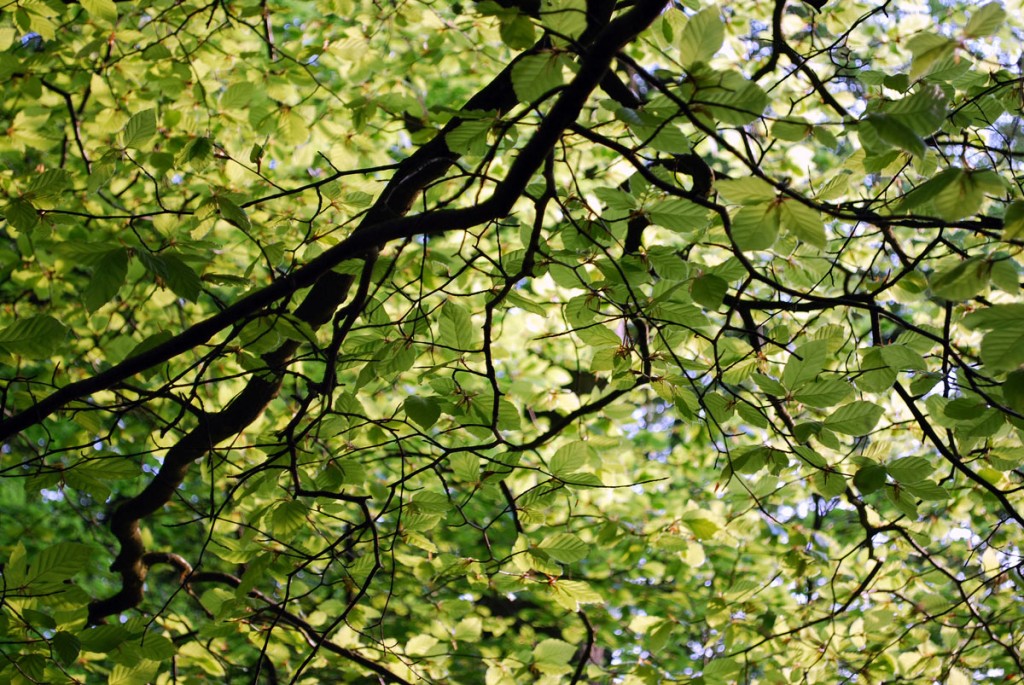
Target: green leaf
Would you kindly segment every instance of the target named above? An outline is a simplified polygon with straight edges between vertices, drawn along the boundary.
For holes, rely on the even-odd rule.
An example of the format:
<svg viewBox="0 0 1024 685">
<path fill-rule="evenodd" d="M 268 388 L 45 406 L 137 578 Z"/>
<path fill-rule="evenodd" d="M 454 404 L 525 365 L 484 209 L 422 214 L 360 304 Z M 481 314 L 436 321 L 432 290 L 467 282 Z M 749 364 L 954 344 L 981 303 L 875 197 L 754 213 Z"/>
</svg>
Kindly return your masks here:
<svg viewBox="0 0 1024 685">
<path fill-rule="evenodd" d="M 828 353 L 828 340 L 812 340 L 798 347 L 790 357 L 783 371 L 781 379 L 781 384 L 792 391 L 803 383 L 813 380 L 824 370 Z"/>
<path fill-rule="evenodd" d="M 500 34 L 503 41 L 508 47 L 516 50 L 520 50 L 530 48 L 536 41 L 536 31 L 533 23 L 528 17 L 517 14 L 509 19 L 502 19 L 500 29 Z"/>
<path fill-rule="evenodd" d="M 904 457 L 889 463 L 886 467 L 888 474 L 895 480 L 901 483 L 916 482 L 924 479 L 934 472 L 934 468 L 928 460 L 922 457 Z"/>
<path fill-rule="evenodd" d="M 771 130 L 771 135 L 776 138 L 790 142 L 800 142 L 809 136 L 813 132 L 813 127 L 808 122 L 801 120 L 779 120 L 772 123 Z"/>
<path fill-rule="evenodd" d="M 30 359 L 44 359 L 56 354 L 63 345 L 69 329 L 50 315 L 38 315 L 17 320 L 0 331 L 0 350 Z"/>
<path fill-rule="evenodd" d="M 114 0 L 81 0 L 81 4 L 86 10 L 92 19 L 111 24 L 117 23 L 118 13 Z"/>
<path fill-rule="evenodd" d="M 970 329 L 991 330 L 1008 326 L 1013 327 L 1019 327 L 1024 326 L 1024 304 L 999 304 L 975 310 L 963 318 L 963 324 Z"/>
<path fill-rule="evenodd" d="M 762 447 L 757 447 L 740 452 L 734 453 L 730 460 L 730 466 L 734 472 L 738 473 L 751 474 L 756 473 L 765 466 L 769 453 L 767 449 Z"/>
<path fill-rule="evenodd" d="M 58 631 L 53 636 L 51 643 L 55 654 L 60 663 L 66 666 L 73 664 L 79 656 L 81 649 L 81 644 L 78 638 L 73 634 L 66 631 Z"/>
<path fill-rule="evenodd" d="M 276 131 L 282 142 L 287 145 L 296 146 L 305 143 L 311 134 L 309 126 L 301 114 L 291 107 L 283 107 L 278 109 Z M 205 138 L 197 138 L 187 149 L 184 161 L 189 162 L 192 167 L 199 172 L 207 165 L 209 154 L 213 150 L 209 145 L 209 140 Z"/>
<path fill-rule="evenodd" d="M 557 34 L 572 39 L 576 39 L 586 30 L 588 9 L 586 0 L 543 0 L 540 15 L 544 24 Z"/>
<path fill-rule="evenodd" d="M 706 274 L 695 279 L 692 283 L 690 289 L 691 296 L 695 302 L 711 309 L 716 309 L 722 304 L 725 295 L 728 289 L 728 284 L 722 279 L 714 275 Z"/>
<path fill-rule="evenodd" d="M 538 644 L 533 650 L 533 658 L 535 663 L 542 664 L 556 665 L 569 664 L 576 651 L 576 646 L 557 639 L 545 639 Z"/>
<path fill-rule="evenodd" d="M 793 400 L 817 408 L 825 408 L 833 406 L 843 401 L 854 391 L 849 382 L 840 380 L 824 380 L 811 382 L 803 385 L 793 393 Z"/>
<path fill-rule="evenodd" d="M 451 504 L 447 497 L 443 494 L 429 491 L 422 491 L 415 494 L 411 501 L 414 508 L 417 512 L 429 514 L 443 514 L 448 512 L 451 508 Z"/>
<path fill-rule="evenodd" d="M 434 397 L 409 396 L 405 400 L 403 404 L 404 411 L 409 418 L 425 430 L 434 425 L 440 416 L 441 410 L 440 406 Z"/>
<path fill-rule="evenodd" d="M 890 100 L 882 104 L 881 108 L 884 113 L 883 118 L 898 123 L 916 135 L 921 136 L 926 136 L 934 132 L 941 126 L 947 115 L 946 96 L 943 90 L 936 85 L 918 87 L 912 94 L 897 100 Z"/>
<path fill-rule="evenodd" d="M 952 55 L 957 46 L 957 41 L 928 32 L 923 32 L 915 35 L 906 42 L 913 56 L 911 68 L 909 76 L 911 80 L 916 80 L 930 73 L 937 63 L 949 56 Z"/>
<path fill-rule="evenodd" d="M 751 205 L 758 205 L 773 202 L 779 196 L 776 188 L 762 179 L 755 176 L 748 176 L 743 178 L 715 180 L 714 188 L 721 199 L 730 204 Z"/>
<path fill-rule="evenodd" d="M 870 133 L 871 128 L 882 141 L 898 147 L 920 157 L 926 153 L 926 147 L 923 139 L 910 128 L 897 118 L 887 114 L 872 113 L 867 115 L 865 120 L 861 122 L 861 129 L 872 127 L 861 133 Z"/>
<path fill-rule="evenodd" d="M 1002 240 L 1008 242 L 1018 238 L 1024 233 L 1024 201 L 1017 200 L 1010 203 L 1006 208 L 1003 220 L 1003 229 Z"/>
<path fill-rule="evenodd" d="M 554 600 L 566 610 L 575 612 L 579 610 L 579 605 L 586 604 L 600 604 L 604 602 L 604 598 L 590 587 L 587 582 L 559 579 L 548 586 L 548 591 Z"/>
<path fill-rule="evenodd" d="M 658 202 L 651 206 L 647 212 L 652 222 L 671 230 L 681 232 L 697 230 L 706 227 L 708 223 L 708 209 L 689 201 L 681 198 L 669 198 Z"/>
<path fill-rule="evenodd" d="M 986 200 L 986 194 L 1001 194 L 1005 189 L 1001 178 L 990 170 L 974 170 L 952 169 L 947 172 L 950 176 L 949 181 L 932 200 L 932 205 L 937 216 L 946 220 L 953 221 L 976 214 Z"/>
<path fill-rule="evenodd" d="M 111 163 L 101 163 L 94 164 L 87 183 L 87 188 L 90 193 L 95 193 L 104 187 L 114 176 L 118 168 L 117 164 Z"/>
<path fill-rule="evenodd" d="M 683 523 L 688 527 L 699 540 L 710 540 L 720 529 L 719 525 L 709 518 L 703 512 L 697 511 L 688 511 L 683 514 L 682 519 Z"/>
<path fill-rule="evenodd" d="M 1013 325 L 992 330 L 985 334 L 981 342 L 980 350 L 981 358 L 989 372 L 1007 371 L 1015 369 L 1019 366 L 1024 365 L 1024 323 L 1016 321 Z"/>
<path fill-rule="evenodd" d="M 264 146 L 255 143 L 250 150 L 249 157 L 250 163 L 258 165 L 262 163 L 265 150 Z M 327 186 L 325 186 L 325 195 L 329 196 L 327 190 Z"/>
<path fill-rule="evenodd" d="M 660 652 L 669 642 L 678 625 L 675 621 L 667 620 L 663 622 L 654 630 L 649 635 L 645 646 L 653 654 Z"/>
<path fill-rule="evenodd" d="M 820 469 L 828 469 L 828 463 L 826 459 L 809 447 L 805 445 L 795 445 L 793 451 L 804 461 L 815 468 Z"/>
<path fill-rule="evenodd" d="M 825 248 L 827 241 L 824 226 L 819 212 L 791 198 L 786 198 L 780 204 L 780 210 L 779 221 L 781 226 L 785 228 L 802 241 L 818 248 Z"/>
<path fill-rule="evenodd" d="M 778 203 L 773 203 L 749 205 L 740 208 L 732 217 L 731 235 L 737 247 L 744 251 L 768 250 L 775 242 L 780 228 L 781 218 Z"/>
<path fill-rule="evenodd" d="M 146 109 L 135 114 L 130 118 L 122 131 L 122 146 L 126 148 L 138 148 L 156 134 L 157 130 L 156 119 L 156 113 L 154 109 Z"/>
<path fill-rule="evenodd" d="M 630 212 L 637 208 L 638 204 L 637 199 L 632 195 L 618 188 L 604 187 L 599 187 L 594 190 L 595 196 L 604 203 L 607 209 L 619 212 Z"/>
<path fill-rule="evenodd" d="M 1024 414 L 1024 370 L 1016 370 L 1008 374 L 1002 386 L 1002 390 L 1005 403 L 1014 411 Z"/>
<path fill-rule="evenodd" d="M 165 661 L 174 657 L 176 650 L 173 642 L 169 638 L 154 632 L 146 632 L 140 652 L 143 658 L 152 661 Z"/>
<path fill-rule="evenodd" d="M 762 374 L 756 373 L 751 376 L 762 392 L 777 397 L 784 397 L 787 393 L 786 388 L 776 380 Z"/>
<path fill-rule="evenodd" d="M 887 484 L 883 491 L 886 500 L 893 504 L 900 512 L 909 517 L 916 518 L 918 515 L 917 505 L 913 498 L 898 484 Z"/>
<path fill-rule="evenodd" d="M 586 557 L 590 551 L 590 547 L 574 534 L 568 533 L 559 533 L 546 537 L 537 547 L 544 551 L 550 558 L 562 563 L 573 563 Z"/>
<path fill-rule="evenodd" d="M 978 257 L 973 257 L 960 262 L 952 267 L 941 270 L 931 276 L 929 284 L 935 295 L 951 301 L 964 301 L 972 298 L 980 293 L 988 287 L 991 268 L 991 264 Z"/>
<path fill-rule="evenodd" d="M 420 634 L 413 637 L 407 641 L 405 649 L 405 654 L 416 656 L 420 656 L 435 655 L 434 647 L 438 644 L 439 640 L 434 636 Z"/>
<path fill-rule="evenodd" d="M 869 494 L 880 489 L 885 485 L 887 474 L 885 468 L 877 464 L 869 464 L 860 468 L 855 475 L 853 481 L 855 486 L 864 494 Z"/>
<path fill-rule="evenodd" d="M 949 186 L 953 183 L 962 172 L 961 168 L 953 167 L 941 172 L 934 177 L 922 183 L 906 194 L 899 206 L 899 211 L 909 211 L 922 206 L 927 206 Z"/>
<path fill-rule="evenodd" d="M 867 401 L 853 401 L 840 407 L 825 419 L 824 426 L 828 429 L 838 433 L 854 436 L 863 436 L 871 432 L 878 422 L 885 410 L 880 406 Z"/>
<path fill-rule="evenodd" d="M 173 254 L 168 253 L 159 256 L 158 261 L 161 266 L 158 275 L 164 279 L 168 287 L 177 295 L 187 300 L 195 302 L 201 293 L 202 287 L 200 279 L 197 273 L 179 257 Z"/>
<path fill-rule="evenodd" d="M 111 494 L 110 478 L 97 469 L 80 466 L 66 471 L 63 477 L 64 482 L 67 487 L 73 488 L 84 494 L 87 494 L 96 500 L 101 501 L 105 500 Z"/>
<path fill-rule="evenodd" d="M 741 665 L 736 659 L 728 658 L 719 658 L 713 660 L 705 665 L 703 669 L 703 678 L 706 683 L 727 683 L 735 681 L 735 676 L 741 671 Z"/>
<path fill-rule="evenodd" d="M 133 662 L 116 664 L 111 670 L 107 680 L 107 685 L 140 685 L 144 683 L 152 682 L 153 678 L 160 667 L 159 662 L 141 659 Z"/>
<path fill-rule="evenodd" d="M 122 625 L 111 624 L 113 625 L 103 625 L 85 629 L 77 634 L 82 650 L 89 652 L 106 653 L 112 651 L 131 636 Z"/>
<path fill-rule="evenodd" d="M 723 45 L 724 37 L 724 26 L 717 6 L 711 6 L 697 13 L 691 17 L 684 27 L 680 39 L 680 58 L 684 67 L 691 67 L 698 63 L 707 62 L 714 56 Z"/>
<path fill-rule="evenodd" d="M 557 477 L 567 477 L 576 472 L 586 464 L 589 454 L 589 449 L 586 443 L 577 441 L 565 445 L 558 449 L 551 459 L 549 465 L 551 473 Z"/>
<path fill-rule="evenodd" d="M 306 517 L 309 512 L 307 505 L 297 500 L 288 500 L 279 503 L 273 508 L 270 520 L 273 534 L 280 536 L 288 535 L 307 525 Z"/>
<path fill-rule="evenodd" d="M 25 233 L 31 233 L 38 222 L 39 218 L 38 212 L 31 202 L 23 199 L 12 199 L 5 208 L 4 213 L 5 219 L 20 232 Z"/>
<path fill-rule="evenodd" d="M 51 198 L 58 196 L 72 184 L 70 175 L 65 169 L 49 169 L 33 177 L 24 195 L 24 199 Z"/>
<path fill-rule="evenodd" d="M 979 38 L 994 34 L 1002 27 L 1006 19 L 1006 12 L 999 2 L 990 2 L 980 7 L 972 13 L 963 33 L 965 39 Z"/>
<path fill-rule="evenodd" d="M 949 401 L 944 408 L 944 414 L 949 417 L 961 421 L 969 421 L 982 416 L 986 408 L 985 404 L 975 399 L 963 398 L 960 398 Z"/>
<path fill-rule="evenodd" d="M 119 248 L 103 255 L 95 264 L 92 276 L 82 295 L 87 311 L 94 312 L 114 298 L 125 282 L 128 268 L 128 253 L 126 249 Z"/>
<path fill-rule="evenodd" d="M 1004 253 L 995 253 L 989 261 L 991 266 L 990 275 L 992 284 L 1007 293 L 1015 296 L 1020 290 L 1020 274 L 1018 271 L 1018 265 L 1015 259 Z"/>
<path fill-rule="evenodd" d="M 455 152 L 462 154 L 471 154 L 482 155 L 487 151 L 487 137 L 493 125 L 493 121 L 489 119 L 471 119 L 460 122 L 458 126 L 446 134 L 445 139 L 449 147 Z"/>
<path fill-rule="evenodd" d="M 511 402 L 503 398 L 499 398 L 498 402 L 497 421 L 496 427 L 500 430 L 507 431 L 520 430 L 522 426 L 521 411 Z"/>
<path fill-rule="evenodd" d="M 845 492 L 847 485 L 847 481 L 841 474 L 828 471 L 815 473 L 812 477 L 811 482 L 815 489 L 824 497 L 829 499 L 841 495 Z"/>
<path fill-rule="evenodd" d="M 442 306 L 438 321 L 438 342 L 457 351 L 469 351 L 478 348 L 478 337 L 469 311 L 460 304 L 453 300 L 449 300 Z"/>
<path fill-rule="evenodd" d="M 711 72 L 704 77 L 696 93 L 695 104 L 707 106 L 714 119 L 726 125 L 741 126 L 748 124 L 760 117 L 768 104 L 768 96 L 761 87 L 747 79 L 737 71 Z"/>
<path fill-rule="evenodd" d="M 480 458 L 475 455 L 464 452 L 459 452 L 450 456 L 449 463 L 456 478 L 464 482 L 479 482 L 481 475 Z"/>
<path fill-rule="evenodd" d="M 247 231 L 251 229 L 251 223 L 245 211 L 228 198 L 221 196 L 217 196 L 214 200 L 216 204 L 218 212 L 223 219 L 235 226 Z"/>
<path fill-rule="evenodd" d="M 927 370 L 927 365 L 921 354 L 915 351 L 906 345 L 897 343 L 883 346 L 878 348 L 882 361 L 891 368 L 902 371 L 907 370 L 923 371 Z"/>
<path fill-rule="evenodd" d="M 191 141 L 184 147 L 179 155 L 179 159 L 195 171 L 201 171 L 206 168 L 213 157 L 213 143 L 208 137 L 197 137 Z"/>
<path fill-rule="evenodd" d="M 31 565 L 28 579 L 30 583 L 59 583 L 68 579 L 87 568 L 93 558 L 94 550 L 87 545 L 74 542 L 62 542 L 47 548 L 38 554 Z"/>
<path fill-rule="evenodd" d="M 900 482 L 902 488 L 914 496 L 927 501 L 944 501 L 949 499 L 950 495 L 946 489 L 930 481 L 920 481 L 916 482 Z"/>
<path fill-rule="evenodd" d="M 531 103 L 536 101 L 549 92 L 563 85 L 562 67 L 563 63 L 558 53 L 551 51 L 538 54 L 528 55 L 520 60 L 513 68 L 511 74 L 512 85 L 516 95 L 520 102 Z"/>
<path fill-rule="evenodd" d="M 126 355 L 126 359 L 136 356 L 165 343 L 172 339 L 173 335 L 170 331 L 159 331 L 148 336 L 141 342 L 134 346 L 132 350 Z"/>
<path fill-rule="evenodd" d="M 256 89 L 253 84 L 246 82 L 237 82 L 229 85 L 220 96 L 220 103 L 222 108 L 229 109 L 243 109 L 249 105 L 252 100 Z M 250 156 L 250 161 L 254 163 L 257 161 Z M 258 144 L 253 147 L 263 149 Z"/>
</svg>

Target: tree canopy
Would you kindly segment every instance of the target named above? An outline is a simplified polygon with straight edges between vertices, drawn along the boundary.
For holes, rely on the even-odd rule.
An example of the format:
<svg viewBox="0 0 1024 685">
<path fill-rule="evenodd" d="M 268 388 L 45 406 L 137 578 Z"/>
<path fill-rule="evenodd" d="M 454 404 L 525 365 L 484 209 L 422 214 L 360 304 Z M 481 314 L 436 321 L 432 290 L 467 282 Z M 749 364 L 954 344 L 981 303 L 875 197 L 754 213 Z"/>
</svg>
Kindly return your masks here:
<svg viewBox="0 0 1024 685">
<path fill-rule="evenodd" d="M 1024 87 L 1021 1 L 491 0 L 152 0 L 8 0 L 0 26 L 0 205 L 0 683 L 620 683 L 1023 682 L 1024 300 L 1019 289 L 1024 228 Z"/>
</svg>

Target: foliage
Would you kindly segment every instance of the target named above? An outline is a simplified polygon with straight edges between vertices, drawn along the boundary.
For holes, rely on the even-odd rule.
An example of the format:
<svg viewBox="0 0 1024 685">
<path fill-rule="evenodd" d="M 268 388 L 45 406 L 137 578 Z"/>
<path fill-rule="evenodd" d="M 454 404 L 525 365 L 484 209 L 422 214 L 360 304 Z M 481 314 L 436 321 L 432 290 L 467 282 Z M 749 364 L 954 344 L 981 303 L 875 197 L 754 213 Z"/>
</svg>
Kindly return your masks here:
<svg viewBox="0 0 1024 685">
<path fill-rule="evenodd" d="M 1020 2 L 826 3 L 684 0 L 311 1 L 159 0 L 151 2 L 13 0 L 2 7 L 0 295 L 0 560 L 0 682 L 317 682 L 558 683 L 1021 682 L 1024 377 L 1021 12 Z"/>
</svg>

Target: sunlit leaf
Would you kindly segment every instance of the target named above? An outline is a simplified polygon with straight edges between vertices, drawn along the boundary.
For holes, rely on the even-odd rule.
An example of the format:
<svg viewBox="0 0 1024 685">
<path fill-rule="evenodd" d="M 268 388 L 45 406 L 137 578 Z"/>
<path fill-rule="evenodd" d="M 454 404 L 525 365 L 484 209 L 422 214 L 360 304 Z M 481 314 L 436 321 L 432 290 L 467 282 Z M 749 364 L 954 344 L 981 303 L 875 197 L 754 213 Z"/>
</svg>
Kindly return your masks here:
<svg viewBox="0 0 1024 685">
<path fill-rule="evenodd" d="M 122 145 L 126 148 L 138 148 L 156 134 L 156 113 L 154 109 L 145 109 L 135 114 L 129 119 L 122 132 Z"/>
<path fill-rule="evenodd" d="M 711 6 L 697 13 L 690 18 L 683 29 L 680 41 L 680 50 L 681 60 L 684 66 L 691 66 L 697 63 L 709 61 L 718 51 L 722 46 L 724 39 L 724 27 L 720 17 L 719 10 L 716 6 Z"/>
<path fill-rule="evenodd" d="M 886 470 L 893 479 L 902 483 L 909 483 L 923 480 L 934 472 L 934 468 L 929 461 L 921 457 L 904 457 L 896 460 L 886 465 Z"/>
<path fill-rule="evenodd" d="M 1013 369 L 1024 363 L 1024 323 L 1018 321 L 1006 327 L 992 330 L 986 333 L 981 342 L 980 350 L 982 359 L 986 366 L 995 371 Z"/>
<path fill-rule="evenodd" d="M 837 405 L 848 397 L 853 391 L 852 387 L 847 381 L 833 380 L 826 380 L 813 382 L 803 385 L 793 393 L 793 399 L 812 407 L 823 408 Z"/>
<path fill-rule="evenodd" d="M 972 12 L 963 33 L 965 38 L 978 38 L 993 34 L 1003 25 L 1006 17 L 1006 12 L 999 2 L 990 2 L 978 8 Z"/>
<path fill-rule="evenodd" d="M 572 533 L 559 533 L 554 535 L 547 537 L 538 545 L 538 549 L 543 550 L 550 558 L 563 563 L 572 563 L 583 559 L 589 553 L 589 546 Z"/>
<path fill-rule="evenodd" d="M 81 5 L 84 7 L 91 17 L 112 24 L 116 22 L 118 17 L 118 12 L 114 0 L 81 0 Z"/>
<path fill-rule="evenodd" d="M 935 294 L 948 300 L 959 301 L 970 299 L 988 287 L 991 264 L 977 258 L 971 258 L 936 273 L 929 279 L 930 285 Z"/>
<path fill-rule="evenodd" d="M 32 583 L 50 583 L 61 582 L 84 570 L 88 565 L 92 557 L 93 550 L 88 546 L 80 543 L 70 542 L 63 542 L 52 546 L 48 547 L 37 555 L 30 566 L 28 580 Z"/>
<path fill-rule="evenodd" d="M 956 46 L 956 41 L 930 32 L 922 32 L 915 35 L 908 40 L 907 45 L 913 55 L 913 59 L 910 72 L 910 79 L 915 80 L 929 73 L 939 61 L 952 54 Z"/>
<path fill-rule="evenodd" d="M 732 216 L 732 236 L 738 248 L 745 251 L 765 250 L 773 245 L 778 235 L 781 222 L 781 213 L 778 204 L 755 204 L 742 207 Z"/>
<path fill-rule="evenodd" d="M 825 419 L 824 425 L 831 430 L 842 434 L 857 436 L 865 435 L 872 431 L 877 424 L 884 411 L 883 407 L 870 402 L 858 400 L 841 406 Z"/>
<path fill-rule="evenodd" d="M 815 247 L 824 248 L 827 243 L 824 227 L 820 214 L 812 208 L 791 199 L 787 199 L 779 204 L 779 218 L 780 226 L 791 232 L 799 239 Z"/>
<path fill-rule="evenodd" d="M 477 334 L 469 312 L 465 307 L 458 303 L 450 300 L 443 305 L 439 318 L 439 332 L 438 341 L 442 344 L 457 350 L 470 350 L 476 347 Z"/>
<path fill-rule="evenodd" d="M 546 52 L 537 54 L 528 55 L 518 62 L 512 71 L 512 84 L 516 94 L 521 102 L 533 102 L 563 84 L 562 67 L 562 62 L 557 53 L 553 52 Z"/>
</svg>

